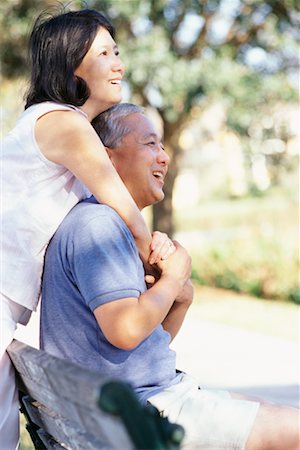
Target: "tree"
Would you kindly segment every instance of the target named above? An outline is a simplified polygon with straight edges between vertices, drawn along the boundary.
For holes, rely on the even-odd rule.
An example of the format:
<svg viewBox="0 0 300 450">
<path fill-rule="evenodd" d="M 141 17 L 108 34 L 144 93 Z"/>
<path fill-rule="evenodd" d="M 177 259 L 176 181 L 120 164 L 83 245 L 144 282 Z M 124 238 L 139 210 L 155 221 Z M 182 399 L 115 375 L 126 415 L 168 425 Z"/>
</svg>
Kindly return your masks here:
<svg viewBox="0 0 300 450">
<path fill-rule="evenodd" d="M 260 0 L 149 0 L 88 0 L 82 1 L 73 1 L 72 6 L 93 7 L 106 12 L 116 26 L 117 38 L 127 70 L 126 74 L 133 101 L 145 106 L 150 105 L 157 109 L 163 121 L 165 146 L 172 159 L 167 182 L 165 186 L 166 200 L 154 206 L 153 228 L 173 234 L 174 228 L 172 217 L 172 191 L 177 174 L 181 151 L 179 137 L 190 118 L 193 108 L 204 100 L 216 97 L 222 98 L 228 105 L 228 126 L 247 136 L 251 116 L 266 101 L 274 101 L 278 98 L 291 96 L 293 91 L 287 83 L 284 75 L 285 89 L 277 91 L 268 87 L 268 79 L 295 71 L 300 19 L 298 2 L 291 0 L 271 0 L 264 2 Z M 6 75 L 14 75 L 16 67 L 23 69 L 23 42 L 24 34 L 23 21 L 27 21 L 35 7 L 42 8 L 38 0 L 2 0 L 2 26 L 8 16 L 11 28 L 19 24 L 19 33 L 18 37 L 5 26 L 7 37 L 1 47 L 1 54 L 5 56 L 3 66 Z M 44 2 L 43 8 L 52 2 Z M 17 55 L 12 51 L 17 48 Z M 18 53 L 21 57 L 16 61 Z"/>
<path fill-rule="evenodd" d="M 0 43 L 1 70 L 2 76 L 12 78 L 17 77 L 26 73 L 28 69 L 27 64 L 27 46 L 28 39 L 33 23 L 38 11 L 42 8 L 49 7 L 51 3 L 50 1 L 43 1 L 43 5 L 37 0 L 2 0 L 0 4 L 1 45 Z"/>
</svg>

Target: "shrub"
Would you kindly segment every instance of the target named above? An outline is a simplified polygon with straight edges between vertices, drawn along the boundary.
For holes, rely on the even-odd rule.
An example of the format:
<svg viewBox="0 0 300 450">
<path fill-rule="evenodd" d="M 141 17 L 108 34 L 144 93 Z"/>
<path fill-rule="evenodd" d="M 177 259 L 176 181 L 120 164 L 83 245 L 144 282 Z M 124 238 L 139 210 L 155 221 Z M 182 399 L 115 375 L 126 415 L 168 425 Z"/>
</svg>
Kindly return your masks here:
<svg viewBox="0 0 300 450">
<path fill-rule="evenodd" d="M 218 242 L 213 245 L 202 246 L 201 249 L 193 250 L 193 275 L 194 279 L 202 284 L 229 289 L 239 292 L 243 292 L 252 295 L 269 299 L 291 300 L 300 304 L 300 292 L 297 273 L 297 260 L 296 255 L 292 256 L 285 246 L 271 240 L 269 241 L 261 238 L 254 240 L 234 240 L 223 242 Z"/>
</svg>

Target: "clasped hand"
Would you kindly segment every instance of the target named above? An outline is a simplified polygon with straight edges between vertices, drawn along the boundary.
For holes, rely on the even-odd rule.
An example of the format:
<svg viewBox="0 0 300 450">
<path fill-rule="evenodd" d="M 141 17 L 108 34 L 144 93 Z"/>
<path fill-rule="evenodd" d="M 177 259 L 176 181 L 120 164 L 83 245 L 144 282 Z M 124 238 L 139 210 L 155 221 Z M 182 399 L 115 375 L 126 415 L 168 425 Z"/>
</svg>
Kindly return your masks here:
<svg viewBox="0 0 300 450">
<path fill-rule="evenodd" d="M 150 274 L 148 269 L 145 278 L 145 280 L 149 287 L 155 283 L 161 276 L 166 276 L 174 278 L 174 283 L 178 283 L 180 287 L 180 294 L 176 297 L 175 301 L 179 303 L 184 303 L 188 305 L 192 304 L 193 294 L 193 286 L 190 279 L 192 267 L 192 262 L 191 258 L 184 247 L 183 247 L 176 241 L 172 241 L 167 235 L 167 234 L 156 231 L 152 234 L 151 253 L 149 259 L 151 265 Z"/>
</svg>

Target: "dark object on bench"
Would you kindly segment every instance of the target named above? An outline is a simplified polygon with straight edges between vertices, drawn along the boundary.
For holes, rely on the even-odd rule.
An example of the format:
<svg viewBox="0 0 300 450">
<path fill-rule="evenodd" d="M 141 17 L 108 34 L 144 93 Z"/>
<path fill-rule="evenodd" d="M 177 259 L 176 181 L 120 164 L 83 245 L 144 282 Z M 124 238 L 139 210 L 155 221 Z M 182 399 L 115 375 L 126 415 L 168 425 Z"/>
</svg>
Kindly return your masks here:
<svg viewBox="0 0 300 450">
<path fill-rule="evenodd" d="M 17 381 L 20 394 L 21 411 L 25 414 L 27 421 L 26 427 L 30 435 L 36 449 L 43 449 L 102 450 L 130 450 L 134 449 L 161 450 L 178 450 L 184 434 L 182 427 L 171 423 L 165 418 L 160 417 L 157 409 L 151 406 L 142 406 L 137 399 L 133 390 L 129 385 L 118 380 L 113 380 L 103 377 L 99 373 L 89 370 L 65 360 L 57 358 L 43 351 L 35 349 L 23 343 L 14 340 L 7 349 L 16 371 Z"/>
</svg>

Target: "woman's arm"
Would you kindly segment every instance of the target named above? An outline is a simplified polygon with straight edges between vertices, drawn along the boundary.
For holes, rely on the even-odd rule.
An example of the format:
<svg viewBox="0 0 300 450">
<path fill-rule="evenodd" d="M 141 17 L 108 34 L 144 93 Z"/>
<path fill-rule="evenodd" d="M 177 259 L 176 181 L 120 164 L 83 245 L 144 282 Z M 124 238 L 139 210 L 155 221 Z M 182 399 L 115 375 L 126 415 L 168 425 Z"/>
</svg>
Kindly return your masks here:
<svg viewBox="0 0 300 450">
<path fill-rule="evenodd" d="M 85 117 L 74 111 L 54 111 L 43 116 L 36 122 L 35 135 L 38 146 L 45 157 L 51 161 L 64 166 L 72 172 L 89 190 L 99 202 L 107 204 L 117 211 L 131 230 L 143 261 L 148 261 L 150 251 L 151 235 L 145 222 L 138 208 L 112 164 L 101 141 L 91 125 Z"/>
</svg>

